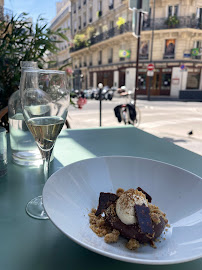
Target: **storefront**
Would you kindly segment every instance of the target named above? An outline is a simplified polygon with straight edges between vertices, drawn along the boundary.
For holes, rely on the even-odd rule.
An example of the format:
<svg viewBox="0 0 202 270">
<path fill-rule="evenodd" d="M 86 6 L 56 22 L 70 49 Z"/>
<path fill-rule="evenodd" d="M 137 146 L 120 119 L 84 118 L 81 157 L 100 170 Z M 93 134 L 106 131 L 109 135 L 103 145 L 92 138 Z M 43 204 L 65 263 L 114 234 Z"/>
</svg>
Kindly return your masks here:
<svg viewBox="0 0 202 270">
<path fill-rule="evenodd" d="M 98 71 L 97 74 L 97 83 L 101 83 L 99 82 L 103 83 L 104 86 L 107 86 L 112 87 L 113 85 L 113 73 L 114 75 L 113 71 L 109 70 L 111 71 Z"/>
<path fill-rule="evenodd" d="M 193 69 L 189 68 L 188 70 L 187 83 L 186 89 L 199 89 L 200 85 L 200 69 L 195 69 L 197 68 Z"/>
<path fill-rule="evenodd" d="M 170 95 L 171 82 L 172 74 L 172 70 L 171 68 L 167 68 L 163 69 L 164 68 L 154 69 L 154 76 L 152 77 L 147 76 L 147 69 L 139 69 L 138 84 L 139 89 L 137 95 L 139 94 L 142 95 L 146 95 L 148 94 L 149 84 L 150 86 L 150 95 Z"/>
</svg>

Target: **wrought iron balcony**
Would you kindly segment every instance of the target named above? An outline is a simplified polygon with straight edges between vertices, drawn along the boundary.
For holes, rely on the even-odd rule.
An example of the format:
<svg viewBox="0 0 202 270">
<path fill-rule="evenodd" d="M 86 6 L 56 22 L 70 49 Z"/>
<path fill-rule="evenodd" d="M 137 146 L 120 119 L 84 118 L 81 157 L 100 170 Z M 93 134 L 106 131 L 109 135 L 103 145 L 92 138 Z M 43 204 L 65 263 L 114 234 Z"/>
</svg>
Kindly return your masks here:
<svg viewBox="0 0 202 270">
<path fill-rule="evenodd" d="M 164 52 L 163 59 L 175 59 L 175 54 L 171 54 L 165 53 Z"/>
<path fill-rule="evenodd" d="M 70 51 L 71 52 L 77 51 L 86 47 L 88 47 L 84 44 L 88 44 L 88 46 L 90 46 L 109 39 L 114 37 L 128 32 L 132 32 L 132 23 L 133 22 L 129 21 L 119 27 L 114 27 L 96 36 L 91 37 L 86 43 L 79 46 L 71 48 Z M 166 23 L 167 18 L 156 18 L 155 21 L 154 29 L 157 30 L 168 29 L 183 28 L 187 28 L 202 29 L 202 22 L 201 22 L 197 19 L 187 16 L 185 17 L 178 17 L 179 23 L 176 25 L 172 26 L 172 27 L 167 24 Z M 152 30 L 153 26 L 153 21 L 152 19 L 148 19 L 143 21 L 143 24 L 142 31 L 145 31 Z"/>
<path fill-rule="evenodd" d="M 181 16 L 176 18 L 179 20 L 179 23 L 174 25 L 168 25 L 167 20 L 167 18 L 156 18 L 155 21 L 152 19 L 148 19 L 143 21 L 143 29 L 141 30 L 151 30 L 153 26 L 153 21 L 154 23 L 154 29 L 157 30 L 167 29 L 182 28 L 187 28 L 202 29 L 202 23 L 199 19 L 191 17 L 192 16 Z"/>
</svg>

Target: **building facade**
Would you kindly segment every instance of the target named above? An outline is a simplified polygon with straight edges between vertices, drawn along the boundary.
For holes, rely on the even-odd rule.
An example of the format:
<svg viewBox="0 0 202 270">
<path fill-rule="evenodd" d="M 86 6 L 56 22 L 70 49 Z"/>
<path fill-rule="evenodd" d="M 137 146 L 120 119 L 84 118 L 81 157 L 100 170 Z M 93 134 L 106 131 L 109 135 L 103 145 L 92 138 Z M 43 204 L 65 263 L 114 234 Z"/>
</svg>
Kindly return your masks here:
<svg viewBox="0 0 202 270">
<path fill-rule="evenodd" d="M 50 68 L 60 68 L 66 65 L 71 63 L 69 49 L 70 51 L 71 31 L 71 2 L 68 0 L 64 0 L 61 2 L 56 2 L 56 7 L 57 13 L 56 15 L 51 22 L 51 24 L 50 29 L 54 31 L 58 30 L 59 29 L 64 29 L 63 34 L 70 40 L 68 41 L 57 37 L 61 42 L 62 43 L 57 43 L 57 47 L 59 47 L 59 51 L 56 55 L 50 54 L 49 55 L 49 60 L 55 61 L 55 63 L 49 65 Z"/>
<path fill-rule="evenodd" d="M 155 0 L 151 0 L 149 14 L 143 16 L 142 29 L 140 47 L 140 56 L 138 82 L 139 89 L 137 94 L 147 94 L 149 83 L 149 78 L 147 75 L 147 66 L 151 61 L 155 66 L 154 75 L 151 80 L 151 95 L 164 95 L 178 97 L 180 90 L 186 90 L 193 89 L 202 90 L 202 63 L 201 59 L 202 47 L 202 2 L 199 0 Z M 133 35 L 132 26 L 132 12 L 129 8 L 129 1 L 125 0 L 71 0 L 72 10 L 71 20 L 73 41 L 74 45 L 71 49 L 72 66 L 76 73 L 82 75 L 82 88 L 96 87 L 99 82 L 109 86 L 119 87 L 124 85 L 129 89 L 133 90 L 135 86 L 136 64 L 137 38 Z"/>
</svg>

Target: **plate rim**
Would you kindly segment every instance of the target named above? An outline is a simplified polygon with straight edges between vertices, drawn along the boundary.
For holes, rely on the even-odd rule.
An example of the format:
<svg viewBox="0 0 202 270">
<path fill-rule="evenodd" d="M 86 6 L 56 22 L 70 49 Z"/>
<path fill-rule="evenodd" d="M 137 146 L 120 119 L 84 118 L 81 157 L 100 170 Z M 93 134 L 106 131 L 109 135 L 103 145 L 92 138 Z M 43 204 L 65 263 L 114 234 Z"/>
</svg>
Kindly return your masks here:
<svg viewBox="0 0 202 270">
<path fill-rule="evenodd" d="M 100 255 L 108 257 L 116 260 L 121 261 L 132 263 L 147 265 L 168 265 L 184 263 L 196 260 L 202 258 L 202 254 L 182 259 L 168 260 L 157 260 L 143 259 L 139 259 L 131 257 L 127 257 L 118 255 L 98 249 L 78 240 L 74 237 L 67 233 L 63 230 L 57 226 L 57 225 L 51 218 L 46 208 L 46 204 L 44 200 L 44 197 L 45 191 L 49 182 L 54 181 L 50 178 L 54 178 L 56 174 L 60 172 L 62 170 L 66 170 L 66 168 L 70 167 L 75 164 L 83 162 L 88 162 L 89 160 L 115 158 L 128 158 L 138 160 L 143 160 L 155 162 L 176 168 L 194 176 L 198 178 L 202 181 L 202 177 L 196 174 L 178 166 L 165 162 L 149 158 L 140 157 L 136 156 L 129 156 L 114 155 L 110 156 L 105 156 L 93 157 L 79 160 L 71 163 L 58 170 L 51 175 L 46 182 L 43 188 L 42 195 L 43 204 L 46 212 L 50 220 L 56 227 L 60 231 L 66 236 L 73 241 L 79 245 L 87 249 Z"/>
</svg>

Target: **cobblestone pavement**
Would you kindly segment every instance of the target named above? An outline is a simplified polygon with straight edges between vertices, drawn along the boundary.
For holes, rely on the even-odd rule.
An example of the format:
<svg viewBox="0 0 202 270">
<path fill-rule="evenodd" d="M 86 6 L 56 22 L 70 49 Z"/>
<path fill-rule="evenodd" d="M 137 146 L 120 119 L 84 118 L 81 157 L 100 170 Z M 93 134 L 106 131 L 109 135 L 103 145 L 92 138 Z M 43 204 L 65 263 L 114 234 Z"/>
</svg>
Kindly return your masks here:
<svg viewBox="0 0 202 270">
<path fill-rule="evenodd" d="M 138 128 L 157 136 L 196 153 L 202 155 L 202 104 L 198 102 L 166 101 L 157 101 L 137 100 L 137 105 L 141 113 L 141 121 Z M 72 128 L 90 128 L 99 127 L 99 101 L 93 100 L 88 100 L 86 105 L 80 110 L 71 106 L 69 112 L 68 118 Z M 126 98 L 115 98 L 111 101 L 102 101 L 102 127 L 119 126 L 125 125 L 122 123 L 118 123 L 113 110 L 115 106 L 127 102 Z"/>
</svg>

